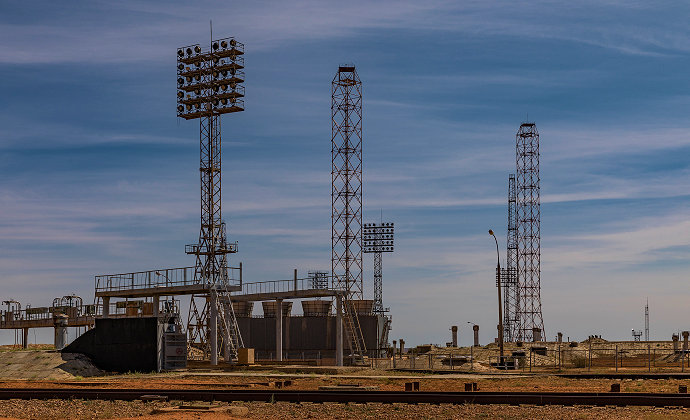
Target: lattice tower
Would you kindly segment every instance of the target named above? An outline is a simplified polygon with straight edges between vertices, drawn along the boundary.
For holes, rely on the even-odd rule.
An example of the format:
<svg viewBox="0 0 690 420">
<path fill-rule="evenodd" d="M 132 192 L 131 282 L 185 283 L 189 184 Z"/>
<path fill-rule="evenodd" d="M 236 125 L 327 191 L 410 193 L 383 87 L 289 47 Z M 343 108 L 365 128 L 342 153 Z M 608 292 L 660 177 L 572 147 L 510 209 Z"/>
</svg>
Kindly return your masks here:
<svg viewBox="0 0 690 420">
<path fill-rule="evenodd" d="M 363 363 L 366 347 L 356 309 L 352 300 L 363 300 L 362 222 L 363 193 L 362 188 L 362 85 L 354 66 L 340 66 L 332 82 L 332 143 L 332 265 L 333 287 L 345 290 L 344 298 L 344 327 L 353 362 L 357 360 Z"/>
<path fill-rule="evenodd" d="M 204 52 L 198 44 L 178 49 L 177 63 L 178 85 L 177 116 L 186 119 L 199 119 L 200 135 L 200 183 L 201 187 L 200 218 L 201 224 L 198 244 L 186 245 L 186 253 L 196 256 L 195 281 L 209 286 L 209 294 L 191 297 L 188 325 L 188 339 L 191 347 L 200 347 L 213 361 L 216 355 L 210 355 L 211 342 L 219 338 L 221 343 L 217 348 L 224 350 L 226 359 L 236 358 L 238 348 L 243 345 L 228 290 L 231 280 L 228 274 L 228 254 L 237 252 L 237 243 L 228 243 L 226 239 L 226 228 L 222 217 L 221 160 L 221 114 L 244 111 L 244 86 L 243 60 L 244 46 L 231 37 L 211 42 L 210 48 Z M 198 311 L 197 300 L 203 300 L 202 310 Z M 214 330 L 218 330 L 218 337 L 213 337 Z"/>
<path fill-rule="evenodd" d="M 532 341 L 534 328 L 539 328 L 541 332 L 541 337 L 545 337 L 540 294 L 540 196 L 539 151 L 539 135 L 535 123 L 523 123 L 518 130 L 516 137 L 516 161 L 517 165 L 516 188 L 517 232 L 518 246 L 517 261 L 520 308 L 519 316 L 520 320 L 520 329 L 517 340 Z"/>
<path fill-rule="evenodd" d="M 519 334 L 520 326 L 520 319 L 518 315 L 520 311 L 519 304 L 518 272 L 517 268 L 518 250 L 518 246 L 516 202 L 517 198 L 516 194 L 515 175 L 510 173 L 508 187 L 508 219 L 507 238 L 506 267 L 502 273 L 502 279 L 504 296 L 504 341 L 513 342 Z"/>
<path fill-rule="evenodd" d="M 354 67 L 341 66 L 332 82 L 332 255 L 332 273 L 335 286 L 346 289 L 350 298 L 363 299 L 362 227 L 362 206 L 363 202 L 362 183 L 362 84 Z"/>
<path fill-rule="evenodd" d="M 364 237 L 363 241 L 364 247 L 363 252 L 373 254 L 374 283 L 374 313 L 385 313 L 382 300 L 382 253 L 389 253 L 394 251 L 394 223 L 386 222 L 380 223 L 368 223 L 364 225 Z"/>
</svg>

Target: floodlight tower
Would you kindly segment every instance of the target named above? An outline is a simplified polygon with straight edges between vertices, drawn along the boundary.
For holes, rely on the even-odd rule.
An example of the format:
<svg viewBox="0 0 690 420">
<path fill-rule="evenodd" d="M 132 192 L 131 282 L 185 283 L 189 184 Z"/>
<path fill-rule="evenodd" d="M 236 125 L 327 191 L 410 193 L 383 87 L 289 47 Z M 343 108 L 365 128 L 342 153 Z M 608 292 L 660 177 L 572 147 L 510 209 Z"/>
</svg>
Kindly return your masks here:
<svg viewBox="0 0 690 420">
<path fill-rule="evenodd" d="M 363 242 L 364 248 L 363 253 L 374 253 L 374 282 L 374 305 L 373 309 L 375 313 L 385 313 L 382 301 L 382 253 L 386 252 L 389 253 L 394 251 L 394 223 L 382 222 L 380 223 L 370 223 L 364 224 L 363 231 L 364 231 Z"/>
<path fill-rule="evenodd" d="M 519 306 L 519 298 L 517 262 L 518 240 L 517 230 L 516 195 L 515 175 L 510 173 L 508 187 L 508 217 L 507 238 L 506 267 L 501 274 L 503 284 L 504 298 L 504 337 L 505 341 L 511 342 L 515 341 L 520 329 Z"/>
<path fill-rule="evenodd" d="M 539 134 L 534 123 L 525 122 L 521 125 L 516 135 L 516 159 L 517 173 L 516 184 L 517 236 L 518 244 L 517 261 L 518 277 L 520 293 L 520 331 L 517 340 L 532 341 L 535 329 L 539 329 L 542 337 L 546 337 L 543 322 L 540 293 L 540 209 Z"/>
<path fill-rule="evenodd" d="M 177 116 L 186 120 L 199 119 L 200 127 L 201 226 L 198 244 L 186 245 L 186 254 L 196 255 L 195 282 L 209 286 L 209 295 L 192 296 L 188 326 L 190 345 L 199 342 L 204 350 L 210 357 L 212 364 L 216 364 L 218 355 L 218 327 L 219 323 L 226 360 L 236 356 L 237 349 L 243 345 L 230 300 L 228 286 L 232 280 L 228 274 L 227 255 L 237 252 L 237 243 L 229 243 L 226 238 L 226 229 L 221 210 L 221 115 L 243 111 L 244 83 L 244 45 L 233 38 L 223 38 L 211 42 L 210 48 L 204 49 L 197 44 L 177 49 Z M 196 297 L 204 300 L 203 310 L 199 313 L 195 301 Z"/>
<path fill-rule="evenodd" d="M 649 311 L 648 298 L 645 307 L 645 332 L 644 330 L 645 336 L 645 341 L 649 342 Z"/>
</svg>

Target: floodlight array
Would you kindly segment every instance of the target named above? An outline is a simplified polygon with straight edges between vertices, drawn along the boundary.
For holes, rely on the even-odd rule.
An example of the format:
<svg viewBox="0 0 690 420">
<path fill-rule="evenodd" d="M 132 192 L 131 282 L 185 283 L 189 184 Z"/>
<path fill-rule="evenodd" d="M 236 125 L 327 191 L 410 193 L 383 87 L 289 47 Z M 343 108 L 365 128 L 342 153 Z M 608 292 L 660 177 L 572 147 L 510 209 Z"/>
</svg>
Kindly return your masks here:
<svg viewBox="0 0 690 420">
<path fill-rule="evenodd" d="M 367 223 L 363 225 L 363 253 L 392 252 L 394 251 L 394 223 Z"/>
<path fill-rule="evenodd" d="M 186 119 L 191 119 L 240 111 L 244 111 L 244 103 L 242 99 L 245 93 L 243 84 L 244 80 L 244 45 L 233 38 L 224 38 L 212 42 L 209 50 L 203 50 L 201 46 L 197 44 L 179 48 L 177 52 L 177 116 Z"/>
</svg>

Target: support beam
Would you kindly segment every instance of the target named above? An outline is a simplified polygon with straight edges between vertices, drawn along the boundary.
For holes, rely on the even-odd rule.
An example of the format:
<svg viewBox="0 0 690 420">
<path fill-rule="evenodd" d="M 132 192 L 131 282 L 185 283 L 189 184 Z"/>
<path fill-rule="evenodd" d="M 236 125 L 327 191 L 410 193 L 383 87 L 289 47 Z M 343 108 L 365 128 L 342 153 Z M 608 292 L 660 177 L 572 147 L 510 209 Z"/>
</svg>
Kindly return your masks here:
<svg viewBox="0 0 690 420">
<path fill-rule="evenodd" d="M 210 357 L 211 365 L 218 365 L 218 335 L 217 324 L 218 318 L 217 307 L 217 297 L 216 293 L 213 289 L 210 293 L 209 313 L 210 353 Z"/>
<path fill-rule="evenodd" d="M 159 316 L 160 296 L 156 295 L 157 296 L 153 296 L 153 316 L 157 318 Z"/>
<path fill-rule="evenodd" d="M 24 329 L 23 327 L 23 332 L 22 339 L 23 337 L 22 344 L 23 349 L 27 349 L 28 347 L 28 333 L 29 329 L 30 328 L 26 327 Z"/>
<path fill-rule="evenodd" d="M 110 302 L 110 297 L 108 296 L 104 296 L 103 298 L 102 296 L 103 306 L 103 316 L 104 318 L 108 318 L 110 314 L 110 306 L 109 308 Z"/>
<path fill-rule="evenodd" d="M 276 361 L 283 361 L 283 310 L 282 299 L 277 299 L 276 312 Z"/>
<path fill-rule="evenodd" d="M 339 294 L 336 298 L 336 366 L 343 366 L 343 333 L 342 310 L 342 298 Z"/>
</svg>

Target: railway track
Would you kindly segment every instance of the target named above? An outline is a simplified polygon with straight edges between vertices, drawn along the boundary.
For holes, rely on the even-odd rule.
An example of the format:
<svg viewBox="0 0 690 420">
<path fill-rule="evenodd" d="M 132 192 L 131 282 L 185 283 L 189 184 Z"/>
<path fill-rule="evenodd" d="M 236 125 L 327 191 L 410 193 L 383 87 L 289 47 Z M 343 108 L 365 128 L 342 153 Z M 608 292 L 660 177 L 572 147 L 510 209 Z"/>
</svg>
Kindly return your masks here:
<svg viewBox="0 0 690 420">
<path fill-rule="evenodd" d="M 621 406 L 686 407 L 690 407 L 690 394 L 630 393 L 520 392 L 424 392 L 339 390 L 333 391 L 267 390 L 237 390 L 217 389 L 213 390 L 173 389 L 97 389 L 63 388 L 0 388 L 0 399 L 77 399 L 100 400 L 124 400 L 159 399 L 193 401 L 217 401 L 221 402 L 242 401 L 284 402 L 299 403 L 305 402 L 318 403 L 395 403 L 418 404 L 499 404 L 522 405 L 550 405 Z"/>
</svg>

